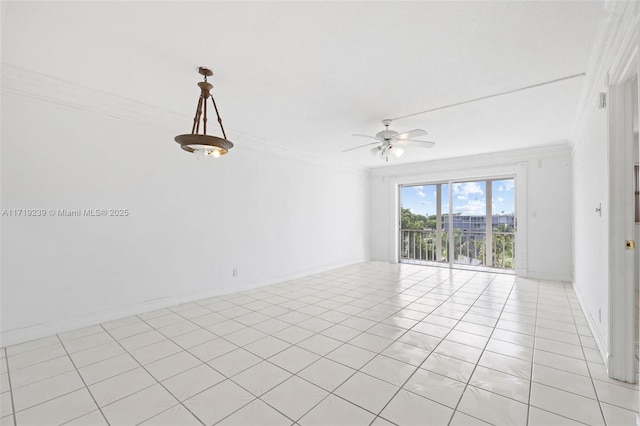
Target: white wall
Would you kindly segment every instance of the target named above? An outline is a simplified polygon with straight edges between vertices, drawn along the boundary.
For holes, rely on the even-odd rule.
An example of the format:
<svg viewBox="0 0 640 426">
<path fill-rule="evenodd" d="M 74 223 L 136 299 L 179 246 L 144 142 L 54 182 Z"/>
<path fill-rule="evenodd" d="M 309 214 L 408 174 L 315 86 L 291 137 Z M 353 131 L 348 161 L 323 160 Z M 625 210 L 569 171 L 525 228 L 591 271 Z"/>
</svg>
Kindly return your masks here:
<svg viewBox="0 0 640 426">
<path fill-rule="evenodd" d="M 640 164 L 640 149 L 639 126 L 638 90 L 638 83 L 636 79 L 635 84 L 635 90 L 632 91 L 633 123 L 634 140 L 633 147 L 633 161 L 635 165 Z M 640 263 L 637 258 L 634 264 L 634 279 L 636 292 L 640 291 Z M 636 243 L 640 243 L 640 222 L 635 222 L 634 239 Z M 637 299 L 636 304 L 639 302 Z M 633 184 L 635 185 L 635 179 Z M 636 190 L 635 186 L 634 190 Z"/>
<path fill-rule="evenodd" d="M 450 180 L 516 176 L 516 213 L 518 220 L 516 272 L 521 276 L 555 280 L 570 280 L 572 255 L 571 236 L 571 177 L 570 150 L 566 144 L 541 148 L 498 153 L 385 168 L 373 169 L 370 174 L 371 232 L 371 259 L 397 262 L 396 254 L 397 188 L 399 184 L 417 184 Z"/>
<path fill-rule="evenodd" d="M 572 224 L 571 163 L 568 150 L 564 156 L 543 158 L 544 157 L 533 158 L 527 162 L 527 197 L 528 209 L 527 213 L 528 227 L 528 266 L 527 276 L 537 278 L 566 281 L 571 281 L 572 275 Z"/>
<path fill-rule="evenodd" d="M 180 149 L 173 139 L 176 133 L 152 126 L 133 123 L 93 112 L 90 104 L 85 111 L 6 92 L 2 99 L 2 209 L 129 209 L 129 217 L 2 217 L 1 325 L 3 346 L 74 328 L 203 297 L 273 282 L 368 259 L 368 178 L 364 170 L 335 166 L 288 153 L 252 148 L 238 140 L 227 157 L 216 160 L 199 160 Z M 238 277 L 232 277 L 233 267 L 238 268 Z M 191 126 L 188 120 L 184 122 L 184 132 Z"/>
<path fill-rule="evenodd" d="M 638 3 L 632 1 L 606 2 L 607 19 L 603 23 L 587 67 L 582 99 L 578 109 L 574 146 L 572 155 L 573 173 L 574 259 L 575 270 L 573 285 L 607 367 L 611 368 L 609 353 L 618 351 L 614 359 L 618 360 L 609 371 L 615 376 L 621 377 L 627 375 L 626 366 L 634 357 L 633 350 L 627 350 L 628 321 L 633 321 L 633 309 L 628 306 L 622 265 L 626 266 L 625 261 L 611 256 L 609 239 L 619 240 L 623 223 L 618 219 L 613 217 L 611 211 L 620 218 L 622 209 L 611 209 L 610 200 L 617 197 L 619 186 L 611 183 L 610 176 L 620 179 L 617 170 L 630 170 L 630 164 L 619 163 L 610 170 L 611 162 L 619 160 L 615 157 L 610 157 L 610 133 L 616 142 L 611 147 L 613 154 L 621 153 L 622 140 L 615 132 L 623 134 L 625 116 L 621 107 L 618 111 L 609 111 L 616 103 L 611 103 L 609 83 L 616 92 L 616 86 L 628 80 L 637 72 L 636 57 L 637 47 Z M 601 93 L 606 93 L 606 107 L 601 109 L 597 107 Z M 602 209 L 601 215 L 594 210 L 600 205 Z M 610 281 L 611 277 L 616 275 L 622 278 Z M 619 302 L 622 298 L 625 302 L 623 307 Z M 632 98 L 631 103 L 638 102 Z"/>
<path fill-rule="evenodd" d="M 587 124 L 584 135 L 576 146 L 573 153 L 574 233 L 574 260 L 575 266 L 574 287 L 582 304 L 594 334 L 606 353 L 609 340 L 608 237 L 609 208 L 608 203 L 607 109 L 596 109 Z M 602 205 L 602 216 L 594 210 Z"/>
</svg>

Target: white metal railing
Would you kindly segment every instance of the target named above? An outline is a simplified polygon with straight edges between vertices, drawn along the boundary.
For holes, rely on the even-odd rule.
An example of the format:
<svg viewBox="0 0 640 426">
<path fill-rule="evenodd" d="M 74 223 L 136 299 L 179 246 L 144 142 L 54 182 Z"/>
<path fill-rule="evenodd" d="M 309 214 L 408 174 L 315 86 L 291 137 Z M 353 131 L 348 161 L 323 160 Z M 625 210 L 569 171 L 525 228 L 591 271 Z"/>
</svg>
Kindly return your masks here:
<svg viewBox="0 0 640 426">
<path fill-rule="evenodd" d="M 401 229 L 401 259 L 413 260 L 436 261 L 446 261 L 448 249 L 448 239 L 445 237 L 446 233 L 442 232 L 440 244 L 437 242 L 437 230 L 415 230 Z"/>
<path fill-rule="evenodd" d="M 515 269 L 515 258 L 516 254 L 515 243 L 515 232 L 504 232 L 492 231 L 492 248 L 493 262 L 492 266 L 498 268 L 511 269 Z"/>
<path fill-rule="evenodd" d="M 514 269 L 515 263 L 515 232 L 506 232 L 494 231 L 490 232 L 491 244 L 491 253 L 489 259 L 486 255 L 487 239 L 487 233 L 483 231 L 469 231 L 456 228 L 453 232 L 453 263 L 482 266 L 490 266 L 505 269 Z M 423 261 L 430 262 L 449 262 L 450 254 L 450 236 L 448 232 L 430 229 L 422 230 L 401 229 L 400 234 L 400 254 L 401 260 Z"/>
</svg>

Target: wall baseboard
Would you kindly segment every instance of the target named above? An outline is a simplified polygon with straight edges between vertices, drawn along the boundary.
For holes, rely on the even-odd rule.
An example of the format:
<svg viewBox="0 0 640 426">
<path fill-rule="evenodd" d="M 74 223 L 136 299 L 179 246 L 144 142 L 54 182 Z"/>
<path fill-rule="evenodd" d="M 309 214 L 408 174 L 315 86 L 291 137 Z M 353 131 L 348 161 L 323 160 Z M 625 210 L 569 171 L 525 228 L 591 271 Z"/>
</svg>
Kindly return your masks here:
<svg viewBox="0 0 640 426">
<path fill-rule="evenodd" d="M 77 329 L 165 308 L 218 296 L 258 288 L 315 274 L 367 261 L 363 259 L 354 259 L 347 261 L 330 264 L 298 271 L 275 278 L 247 283 L 235 286 L 231 286 L 179 294 L 172 296 L 147 301 L 114 309 L 59 320 L 49 323 L 36 324 L 22 328 L 0 332 L 0 347 L 5 347 Z"/>
<path fill-rule="evenodd" d="M 597 327 L 594 319 L 586 308 L 586 305 L 580 292 L 578 287 L 572 281 L 572 285 L 576 294 L 578 301 L 587 321 L 590 330 L 593 336 L 599 351 L 604 363 L 607 373 L 609 370 L 609 353 L 606 345 Z"/>
<path fill-rule="evenodd" d="M 552 273 L 528 270 L 523 273 L 517 271 L 516 275 L 523 278 L 534 279 L 545 281 L 571 282 L 571 277 L 567 276 L 562 273 Z"/>
</svg>

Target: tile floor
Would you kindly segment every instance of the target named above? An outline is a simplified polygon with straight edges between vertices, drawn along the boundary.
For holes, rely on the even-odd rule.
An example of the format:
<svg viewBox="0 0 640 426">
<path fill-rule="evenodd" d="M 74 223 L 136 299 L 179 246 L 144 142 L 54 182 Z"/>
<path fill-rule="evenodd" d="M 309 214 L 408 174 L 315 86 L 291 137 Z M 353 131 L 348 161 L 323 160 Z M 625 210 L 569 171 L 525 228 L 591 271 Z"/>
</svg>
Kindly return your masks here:
<svg viewBox="0 0 640 426">
<path fill-rule="evenodd" d="M 1 349 L 0 392 L 0 425 L 214 425 L 485 425 L 563 425 L 584 424 L 635 425 L 639 399 L 637 386 L 609 380 L 574 293 L 570 284 L 516 278 L 512 275 L 369 262 L 245 292 L 226 295 L 101 324 Z"/>
</svg>

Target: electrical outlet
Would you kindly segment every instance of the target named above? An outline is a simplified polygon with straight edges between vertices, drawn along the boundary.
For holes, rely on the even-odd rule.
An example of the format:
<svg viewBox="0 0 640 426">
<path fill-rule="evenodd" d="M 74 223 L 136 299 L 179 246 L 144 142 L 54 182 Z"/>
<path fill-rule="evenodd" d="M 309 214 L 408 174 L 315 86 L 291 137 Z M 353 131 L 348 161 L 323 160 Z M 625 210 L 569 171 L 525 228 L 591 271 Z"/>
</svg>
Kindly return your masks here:
<svg viewBox="0 0 640 426">
<path fill-rule="evenodd" d="M 599 321 L 601 324 L 601 309 L 598 310 L 599 317 Z"/>
<path fill-rule="evenodd" d="M 238 275 L 238 271 L 237 267 L 234 267 L 233 270 L 232 275 L 233 273 L 233 277 L 237 277 Z"/>
</svg>

